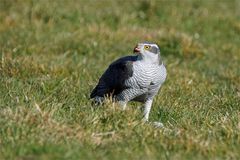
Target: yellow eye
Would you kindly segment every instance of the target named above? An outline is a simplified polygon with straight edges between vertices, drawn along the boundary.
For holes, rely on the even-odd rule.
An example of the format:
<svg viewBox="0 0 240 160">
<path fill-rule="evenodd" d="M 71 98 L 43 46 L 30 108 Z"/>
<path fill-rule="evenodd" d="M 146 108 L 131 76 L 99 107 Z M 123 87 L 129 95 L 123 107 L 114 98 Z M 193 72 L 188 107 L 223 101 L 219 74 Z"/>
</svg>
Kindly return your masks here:
<svg viewBox="0 0 240 160">
<path fill-rule="evenodd" d="M 149 45 L 145 45 L 144 48 L 145 50 L 149 50 L 150 48 L 150 46 Z"/>
</svg>

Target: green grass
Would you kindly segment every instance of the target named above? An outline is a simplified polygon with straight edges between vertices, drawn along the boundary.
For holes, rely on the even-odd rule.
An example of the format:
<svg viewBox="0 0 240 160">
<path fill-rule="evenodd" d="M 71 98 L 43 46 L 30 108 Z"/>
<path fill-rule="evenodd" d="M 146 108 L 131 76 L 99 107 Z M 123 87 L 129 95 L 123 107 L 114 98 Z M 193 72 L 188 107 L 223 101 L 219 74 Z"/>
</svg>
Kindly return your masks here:
<svg viewBox="0 0 240 160">
<path fill-rule="evenodd" d="M 102 1 L 44 0 L 0 0 L 0 149 L 0 159 L 106 159 L 152 159 L 240 159 L 240 9 L 240 2 L 236 0 L 211 1 L 207 0 L 160 1 L 114 1 L 106 0 Z M 110 63 L 119 57 L 131 54 L 134 46 L 140 41 L 150 41 L 158 43 L 161 48 L 161 53 L 168 72 L 168 77 L 160 92 L 154 101 L 153 108 L 150 114 L 150 121 L 161 121 L 165 124 L 165 129 L 156 129 L 150 125 L 141 123 L 141 112 L 136 107 L 140 104 L 134 103 L 130 104 L 127 111 L 122 111 L 116 106 L 110 103 L 100 108 L 93 109 L 89 100 L 89 93 L 96 84 L 99 77 Z"/>
</svg>

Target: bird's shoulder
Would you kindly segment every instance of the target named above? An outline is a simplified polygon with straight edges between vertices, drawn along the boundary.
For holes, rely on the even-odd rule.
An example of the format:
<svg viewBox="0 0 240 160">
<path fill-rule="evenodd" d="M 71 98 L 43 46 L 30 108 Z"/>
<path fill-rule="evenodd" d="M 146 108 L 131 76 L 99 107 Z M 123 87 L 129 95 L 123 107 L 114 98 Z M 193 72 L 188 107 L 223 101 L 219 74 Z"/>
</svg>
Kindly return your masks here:
<svg viewBox="0 0 240 160">
<path fill-rule="evenodd" d="M 109 67 L 113 67 L 121 65 L 125 66 L 123 65 L 127 65 L 131 64 L 137 60 L 137 56 L 124 56 L 126 57 L 122 57 L 116 60 L 112 63 L 111 63 Z"/>
<path fill-rule="evenodd" d="M 116 60 L 112 63 L 109 66 L 107 70 L 110 72 L 114 71 L 117 72 L 119 73 L 117 74 L 123 74 L 127 76 L 132 76 L 133 70 L 133 63 L 137 60 L 137 56 L 125 56 L 127 57 L 123 57 Z"/>
</svg>

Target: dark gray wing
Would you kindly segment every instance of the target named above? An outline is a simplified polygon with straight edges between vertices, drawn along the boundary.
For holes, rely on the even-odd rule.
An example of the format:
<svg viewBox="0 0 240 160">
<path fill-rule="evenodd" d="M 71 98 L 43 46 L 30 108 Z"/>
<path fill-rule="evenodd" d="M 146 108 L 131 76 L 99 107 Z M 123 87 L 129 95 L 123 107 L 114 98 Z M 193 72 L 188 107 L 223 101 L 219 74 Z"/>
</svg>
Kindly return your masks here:
<svg viewBox="0 0 240 160">
<path fill-rule="evenodd" d="M 93 90 L 91 93 L 90 98 L 94 98 L 96 96 L 104 97 L 106 95 L 115 95 L 119 93 L 123 90 L 127 88 L 128 87 L 124 85 L 125 80 L 129 78 L 133 75 L 133 62 L 137 60 L 137 56 L 128 56 L 119 59 L 112 63 L 104 73 L 99 80 L 98 84 L 97 85 Z"/>
</svg>

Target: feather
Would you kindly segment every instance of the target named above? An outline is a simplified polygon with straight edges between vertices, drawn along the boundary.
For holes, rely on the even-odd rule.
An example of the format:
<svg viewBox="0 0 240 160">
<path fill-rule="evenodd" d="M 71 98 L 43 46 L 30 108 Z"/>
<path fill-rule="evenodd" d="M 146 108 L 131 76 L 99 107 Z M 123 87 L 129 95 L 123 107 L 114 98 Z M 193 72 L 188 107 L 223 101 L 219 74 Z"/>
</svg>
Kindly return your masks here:
<svg viewBox="0 0 240 160">
<path fill-rule="evenodd" d="M 106 95 L 110 94 L 115 95 L 119 93 L 123 90 L 127 88 L 127 87 L 124 82 L 133 75 L 133 62 L 137 60 L 137 56 L 126 56 L 128 57 L 124 57 L 117 60 L 111 64 L 101 77 L 96 87 L 95 87 L 91 93 L 90 98 L 94 98 L 96 96 L 103 97 Z"/>
</svg>

